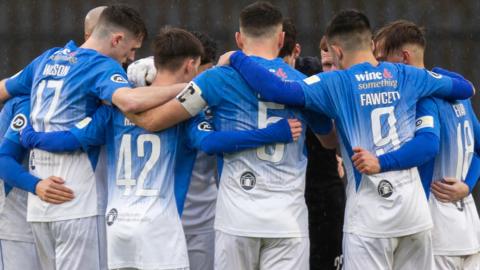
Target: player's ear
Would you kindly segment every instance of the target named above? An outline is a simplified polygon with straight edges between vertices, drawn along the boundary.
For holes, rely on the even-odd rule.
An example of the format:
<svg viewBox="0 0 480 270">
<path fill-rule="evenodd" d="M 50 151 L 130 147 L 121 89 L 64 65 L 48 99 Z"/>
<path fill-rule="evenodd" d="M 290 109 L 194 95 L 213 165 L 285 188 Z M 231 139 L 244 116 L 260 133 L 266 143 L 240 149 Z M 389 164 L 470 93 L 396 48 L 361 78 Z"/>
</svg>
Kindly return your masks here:
<svg viewBox="0 0 480 270">
<path fill-rule="evenodd" d="M 119 46 L 118 45 L 124 38 L 124 34 L 120 32 L 116 32 L 118 33 L 113 33 L 112 36 L 111 43 L 113 47 Z"/>
<path fill-rule="evenodd" d="M 403 50 L 401 51 L 402 63 L 406 64 L 410 64 L 411 62 L 411 56 L 408 50 Z"/>
<path fill-rule="evenodd" d="M 330 45 L 329 47 L 329 51 L 331 51 L 334 57 L 339 61 L 341 61 L 343 58 L 343 51 L 341 47 L 336 45 Z"/>
<path fill-rule="evenodd" d="M 285 33 L 284 31 L 281 31 L 278 36 L 278 47 L 279 49 L 283 48 L 284 43 Z"/>
<path fill-rule="evenodd" d="M 243 34 L 242 36 L 241 32 L 236 32 L 235 34 L 235 38 L 237 46 L 239 49 L 243 49 L 243 43 L 244 45 L 243 38 Z"/>
</svg>

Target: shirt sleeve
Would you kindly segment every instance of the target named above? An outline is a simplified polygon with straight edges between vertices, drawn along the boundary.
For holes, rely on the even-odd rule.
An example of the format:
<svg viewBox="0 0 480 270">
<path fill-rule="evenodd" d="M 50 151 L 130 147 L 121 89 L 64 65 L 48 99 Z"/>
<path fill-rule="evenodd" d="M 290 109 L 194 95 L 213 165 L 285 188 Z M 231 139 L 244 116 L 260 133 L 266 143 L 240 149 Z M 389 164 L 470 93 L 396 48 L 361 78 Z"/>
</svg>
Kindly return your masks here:
<svg viewBox="0 0 480 270">
<path fill-rule="evenodd" d="M 49 56 L 59 48 L 54 48 L 45 52 L 41 55 L 35 59 L 22 70 L 8 79 L 7 78 L 6 85 L 6 89 L 10 96 L 30 95 L 33 85 L 33 79 L 35 70 L 41 60 Z"/>
<path fill-rule="evenodd" d="M 33 80 L 33 72 L 35 64 L 35 60 L 22 70 L 13 76 L 6 80 L 6 90 L 10 96 L 31 95 L 30 94 L 32 88 Z"/>
<path fill-rule="evenodd" d="M 438 108 L 436 104 L 432 98 L 423 98 L 417 103 L 416 108 L 416 134 L 427 132 L 430 132 L 434 134 L 440 139 L 440 132 L 439 113 Z"/>
<path fill-rule="evenodd" d="M 114 109 L 110 106 L 102 105 L 95 112 L 92 117 L 88 117 L 84 119 L 75 125 L 70 131 L 77 139 L 80 143 L 84 151 L 87 152 L 91 146 L 97 146 L 106 144 L 107 130 L 111 127 L 111 123 Z"/>
<path fill-rule="evenodd" d="M 453 78 L 427 70 L 408 66 L 404 66 L 406 75 L 405 80 L 412 83 L 415 87 L 411 90 L 415 91 L 419 99 L 423 97 L 432 96 L 454 100 L 467 98 L 473 95 L 473 87 L 465 80 Z"/>
<path fill-rule="evenodd" d="M 90 90 L 100 99 L 106 101 L 111 104 L 112 102 L 112 95 L 117 89 L 125 87 L 130 88 L 132 87 L 127 78 L 128 78 L 126 73 L 120 65 L 112 60 L 108 59 L 101 65 L 97 68 L 104 70 L 103 71 L 96 80 L 96 84 Z"/>
<path fill-rule="evenodd" d="M 213 127 L 209 121 L 206 118 L 203 112 L 195 117 L 187 121 L 186 126 L 188 142 L 190 147 L 197 149 L 202 149 L 201 145 L 203 140 L 214 131 Z"/>
<path fill-rule="evenodd" d="M 305 108 L 309 110 L 321 113 L 331 117 L 335 115 L 334 111 L 335 109 L 334 103 L 332 100 L 331 89 L 331 85 L 337 85 L 338 88 L 341 84 L 342 85 L 339 81 L 336 72 L 330 72 L 326 73 L 323 73 L 311 76 L 299 82 L 303 90 L 305 97 Z M 336 90 L 334 89 L 332 90 L 340 92 L 339 88 Z"/>
<path fill-rule="evenodd" d="M 10 123 L 9 127 L 4 135 L 4 139 L 7 139 L 14 143 L 21 145 L 20 138 L 20 133 L 28 124 L 30 112 L 30 99 L 25 98 L 18 102 L 14 106 L 14 115 Z"/>
</svg>

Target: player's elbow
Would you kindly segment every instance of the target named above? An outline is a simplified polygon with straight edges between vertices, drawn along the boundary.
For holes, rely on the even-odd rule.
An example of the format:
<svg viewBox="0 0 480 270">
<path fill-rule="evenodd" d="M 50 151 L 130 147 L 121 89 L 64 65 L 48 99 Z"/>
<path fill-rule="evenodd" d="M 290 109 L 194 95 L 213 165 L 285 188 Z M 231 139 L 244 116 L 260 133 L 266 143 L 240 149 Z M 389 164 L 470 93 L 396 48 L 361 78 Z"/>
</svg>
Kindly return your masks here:
<svg viewBox="0 0 480 270">
<path fill-rule="evenodd" d="M 132 99 L 125 98 L 125 99 L 118 100 L 118 101 L 116 104 L 114 101 L 114 103 L 122 112 L 127 113 L 136 113 L 140 111 L 141 107 L 139 103 Z"/>
</svg>

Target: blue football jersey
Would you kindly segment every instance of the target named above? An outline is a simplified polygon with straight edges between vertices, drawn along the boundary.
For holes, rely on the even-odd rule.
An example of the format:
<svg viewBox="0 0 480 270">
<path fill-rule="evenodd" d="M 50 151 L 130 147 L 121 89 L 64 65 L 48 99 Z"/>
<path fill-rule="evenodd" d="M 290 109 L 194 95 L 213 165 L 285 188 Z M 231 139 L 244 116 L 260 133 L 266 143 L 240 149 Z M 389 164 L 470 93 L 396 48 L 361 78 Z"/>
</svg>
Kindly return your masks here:
<svg viewBox="0 0 480 270">
<path fill-rule="evenodd" d="M 285 144 L 279 143 L 231 154 L 225 154 L 219 163 L 221 175 L 215 220 L 215 228 L 231 234 L 260 237 L 298 237 L 308 235 L 307 212 L 305 205 L 304 196 L 306 159 L 304 143 L 305 131 L 296 143 Z M 262 128 L 283 118 L 298 118 L 305 126 L 307 118 L 300 110 L 275 103 L 261 101 L 239 74 L 232 67 L 218 67 L 206 71 L 193 80 L 193 86 L 201 92 L 201 96 L 208 105 L 213 114 L 213 125 L 217 131 L 247 130 Z M 281 59 L 268 60 L 258 57 L 251 57 L 258 63 L 284 80 L 302 80 L 305 76 L 292 68 Z M 331 121 L 324 116 L 316 115 L 314 130 L 321 134 L 330 131 Z"/>
<path fill-rule="evenodd" d="M 6 81 L 6 88 L 10 96 L 29 95 L 31 103 L 30 118 L 33 127 L 38 131 L 61 131 L 70 129 L 73 125 L 94 112 L 102 100 L 110 102 L 114 91 L 122 87 L 130 87 L 126 74 L 118 62 L 94 50 L 77 47 L 72 41 L 61 48 L 54 48 L 47 51 L 38 57 L 20 72 Z M 96 181 L 96 168 L 99 150 L 91 148 L 87 153 L 79 151 L 72 153 L 49 153 L 35 148 L 30 155 L 31 173 L 41 178 L 45 178 L 52 175 L 60 177 L 66 181 L 66 185 L 71 188 L 76 195 L 76 199 L 56 206 L 42 201 L 36 196 L 29 194 L 28 217 L 29 221 L 54 221 L 87 217 L 97 215 L 104 211 L 104 193 L 101 179 Z"/>
<path fill-rule="evenodd" d="M 340 136 L 349 156 L 353 155 L 352 147 L 361 147 L 377 155 L 383 154 L 399 148 L 405 142 L 409 140 L 414 136 L 416 103 L 420 98 L 431 95 L 440 89 L 449 88 L 452 84 L 451 79 L 432 72 L 400 64 L 380 62 L 378 66 L 373 66 L 368 63 L 357 64 L 347 70 L 342 70 L 324 73 L 307 78 L 301 83 L 305 93 L 306 107 L 312 110 L 321 112 L 334 119 Z M 355 178 L 359 187 L 360 175 L 356 173 Z M 351 163 L 347 158 L 346 165 L 351 169 Z"/>
<path fill-rule="evenodd" d="M 415 128 L 416 102 L 423 97 L 436 94 L 441 95 L 451 91 L 452 83 L 451 79 L 426 70 L 400 64 L 381 62 L 376 66 L 366 63 L 361 63 L 344 70 L 322 73 L 308 78 L 300 83 L 304 91 L 306 108 L 326 114 L 335 120 L 348 179 L 347 190 L 347 202 L 344 227 L 344 231 L 370 237 L 395 237 L 414 233 L 432 228 L 432 221 L 429 214 L 428 205 L 417 168 L 412 168 L 407 170 L 386 172 L 372 175 L 362 175 L 354 168 L 350 158 L 353 154 L 352 147 L 361 147 L 378 156 L 396 149 L 414 136 Z"/>
<path fill-rule="evenodd" d="M 128 265 L 138 267 L 149 265 L 153 267 L 163 267 L 167 265 L 184 265 L 187 261 L 185 240 L 179 216 L 185 199 L 196 154 L 192 147 L 193 143 L 189 138 L 196 138 L 200 140 L 206 135 L 203 129 L 195 127 L 196 119 L 159 132 L 152 133 L 132 124 L 118 109 L 108 106 L 101 106 L 92 118 L 87 118 L 71 130 L 86 150 L 93 145 L 107 144 L 108 192 L 108 202 L 106 215 L 109 259 L 110 268 L 114 268 L 119 265 Z M 157 250 L 157 246 L 162 246 L 162 253 Z"/>
<path fill-rule="evenodd" d="M 441 181 L 445 178 L 453 178 L 459 181 L 465 181 L 475 149 L 480 141 L 480 126 L 472 108 L 470 100 L 455 101 L 450 102 L 436 98 L 424 98 L 417 104 L 417 132 L 434 132 L 440 139 L 440 150 L 435 159 L 419 167 L 426 192 L 429 193 L 432 181 Z M 433 245 L 435 254 L 451 256 L 459 256 L 472 254 L 480 251 L 480 221 L 475 203 L 471 194 L 459 201 L 448 203 L 443 203 L 430 193 L 429 199 L 430 209 L 434 224 L 432 232 Z"/>
<path fill-rule="evenodd" d="M 33 127 L 38 131 L 52 131 L 67 130 L 76 123 L 93 113 L 100 103 L 100 99 L 111 103 L 112 94 L 115 90 L 122 87 L 130 87 L 126 74 L 118 62 L 93 50 L 80 48 L 71 41 L 62 48 L 54 48 L 47 51 L 33 61 L 17 75 L 7 80 L 6 87 L 9 94 L 13 96 L 22 95 L 31 95 L 31 116 Z"/>
</svg>

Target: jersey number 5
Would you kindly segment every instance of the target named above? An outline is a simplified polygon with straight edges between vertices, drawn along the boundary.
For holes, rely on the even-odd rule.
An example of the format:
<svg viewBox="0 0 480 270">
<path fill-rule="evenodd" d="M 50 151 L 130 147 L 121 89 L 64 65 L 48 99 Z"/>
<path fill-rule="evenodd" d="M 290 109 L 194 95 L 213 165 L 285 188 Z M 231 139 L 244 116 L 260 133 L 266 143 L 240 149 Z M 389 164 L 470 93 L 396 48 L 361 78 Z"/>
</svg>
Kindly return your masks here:
<svg viewBox="0 0 480 270">
<path fill-rule="evenodd" d="M 274 123 L 282 119 L 276 116 L 268 117 L 267 113 L 268 109 L 275 109 L 277 110 L 284 109 L 284 105 L 279 104 L 270 102 L 259 102 L 258 111 L 258 128 L 266 128 L 270 124 Z M 277 162 L 281 161 L 284 155 L 285 144 L 278 143 L 273 146 L 272 145 L 268 145 L 261 147 L 257 148 L 257 157 L 261 160 L 273 162 Z"/>
</svg>

